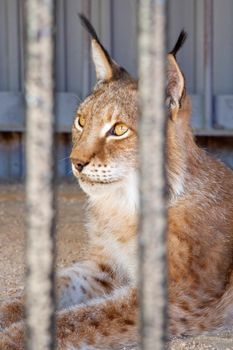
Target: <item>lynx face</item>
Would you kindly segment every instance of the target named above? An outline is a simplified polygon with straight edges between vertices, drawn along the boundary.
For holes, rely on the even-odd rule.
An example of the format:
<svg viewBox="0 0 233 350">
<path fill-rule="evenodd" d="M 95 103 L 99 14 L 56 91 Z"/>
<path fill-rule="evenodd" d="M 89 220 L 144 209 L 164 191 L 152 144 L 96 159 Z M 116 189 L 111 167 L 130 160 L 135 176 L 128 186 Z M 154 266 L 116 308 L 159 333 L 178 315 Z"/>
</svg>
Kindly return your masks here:
<svg viewBox="0 0 233 350">
<path fill-rule="evenodd" d="M 85 192 L 93 197 L 104 194 L 111 189 L 118 190 L 123 187 L 123 193 L 127 187 L 127 192 L 134 202 L 137 201 L 137 166 L 138 162 L 137 149 L 137 129 L 138 109 L 137 82 L 121 67 L 116 62 L 112 60 L 108 53 L 100 42 L 94 29 L 86 19 L 81 17 L 84 25 L 92 37 L 92 56 L 95 67 L 97 79 L 97 83 L 91 95 L 85 99 L 78 109 L 72 130 L 73 142 L 73 148 L 71 154 L 72 169 L 74 174 L 79 180 L 81 186 Z M 167 57 L 167 78 L 166 96 L 171 112 L 171 119 L 175 119 L 180 105 L 180 101 L 184 91 L 184 81 L 183 76 L 175 60 L 175 55 L 185 39 L 185 33 L 182 32 L 173 50 Z"/>
<path fill-rule="evenodd" d="M 101 192 L 106 187 L 115 187 L 125 182 L 136 173 L 137 161 L 137 117 L 138 113 L 137 108 L 137 83 L 123 70 L 118 79 L 100 83 L 96 87 L 93 93 L 83 101 L 77 112 L 72 131 L 73 141 L 73 149 L 71 155 L 72 167 L 74 175 L 78 178 L 81 186 L 89 194 L 95 194 L 101 186 Z"/>
</svg>

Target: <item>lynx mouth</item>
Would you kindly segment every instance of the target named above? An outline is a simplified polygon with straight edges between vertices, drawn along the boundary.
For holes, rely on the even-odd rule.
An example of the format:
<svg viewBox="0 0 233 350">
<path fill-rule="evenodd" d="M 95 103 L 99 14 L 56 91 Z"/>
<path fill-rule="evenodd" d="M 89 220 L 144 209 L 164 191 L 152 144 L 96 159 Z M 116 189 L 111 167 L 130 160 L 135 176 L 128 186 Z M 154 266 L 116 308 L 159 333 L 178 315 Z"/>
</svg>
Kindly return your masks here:
<svg viewBox="0 0 233 350">
<path fill-rule="evenodd" d="M 84 175 L 82 175 L 78 177 L 79 181 L 87 183 L 91 185 L 105 185 L 115 183 L 118 181 L 116 180 L 98 180 L 94 179 L 96 180 L 91 179 L 88 177 Z"/>
<path fill-rule="evenodd" d="M 92 174 L 89 175 L 85 174 L 79 172 L 72 166 L 73 175 L 77 178 L 79 182 L 84 184 L 93 186 L 96 185 L 106 185 L 116 183 L 120 181 L 121 180 L 119 177 L 115 177 L 111 175 L 108 175 L 104 174 L 103 176 L 97 175 L 92 176 Z"/>
<path fill-rule="evenodd" d="M 112 184 L 118 182 L 118 180 L 116 179 L 94 179 L 84 174 L 80 174 L 80 173 L 73 169 L 73 173 L 75 177 L 79 180 L 79 182 L 87 184 L 92 186 L 97 185 L 105 185 Z"/>
</svg>

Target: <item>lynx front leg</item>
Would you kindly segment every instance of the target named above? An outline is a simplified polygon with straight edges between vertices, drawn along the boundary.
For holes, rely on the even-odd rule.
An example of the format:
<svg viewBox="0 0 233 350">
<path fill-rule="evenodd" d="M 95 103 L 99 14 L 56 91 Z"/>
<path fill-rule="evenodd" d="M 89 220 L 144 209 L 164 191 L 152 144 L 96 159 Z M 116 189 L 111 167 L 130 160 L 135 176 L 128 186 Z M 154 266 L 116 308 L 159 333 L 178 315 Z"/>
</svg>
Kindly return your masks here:
<svg viewBox="0 0 233 350">
<path fill-rule="evenodd" d="M 78 306 L 69 310 L 64 310 L 58 315 L 57 322 L 57 338 L 58 350 L 73 349 L 84 349 L 85 347 L 97 350 L 103 349 L 106 350 L 122 349 L 122 347 L 136 344 L 138 339 L 138 312 L 137 293 L 135 289 L 129 288 L 117 289 L 112 296 L 105 298 L 94 300 L 85 306 Z"/>
<path fill-rule="evenodd" d="M 114 294 L 106 298 L 98 299 L 91 301 L 86 305 L 82 305 L 71 308 L 67 310 L 60 311 L 57 316 L 57 350 L 64 350 L 73 349 L 78 350 L 85 349 L 101 350 L 114 350 L 121 349 L 125 346 L 136 345 L 138 338 L 138 327 L 137 323 L 138 315 L 137 294 L 135 289 L 126 288 L 115 291 Z M 24 350 L 25 332 L 23 324 L 19 323 L 12 326 L 5 331 L 0 339 L 0 350 Z"/>
<path fill-rule="evenodd" d="M 116 276 L 108 265 L 101 263 L 87 261 L 87 262 L 78 263 L 72 267 L 62 270 L 58 274 L 57 283 L 58 309 L 60 309 L 81 303 L 86 302 L 90 299 L 100 296 L 108 294 L 120 284 L 116 281 Z M 20 321 L 24 316 L 24 296 L 19 298 L 15 298 L 0 305 L 0 330 L 8 327 L 13 323 Z"/>
</svg>

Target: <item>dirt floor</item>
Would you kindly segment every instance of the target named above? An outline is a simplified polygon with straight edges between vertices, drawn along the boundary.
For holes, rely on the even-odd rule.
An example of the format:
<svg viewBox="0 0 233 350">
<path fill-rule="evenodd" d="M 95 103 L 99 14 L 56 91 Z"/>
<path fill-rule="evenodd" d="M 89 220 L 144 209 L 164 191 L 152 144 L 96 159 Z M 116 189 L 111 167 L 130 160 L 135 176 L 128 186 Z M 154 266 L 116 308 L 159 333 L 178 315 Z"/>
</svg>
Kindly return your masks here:
<svg viewBox="0 0 233 350">
<path fill-rule="evenodd" d="M 25 216 L 24 189 L 22 185 L 0 185 L 0 302 L 8 296 L 13 296 L 21 292 L 24 287 L 24 251 L 25 245 L 24 241 L 25 231 Z M 58 187 L 58 211 L 57 234 L 57 267 L 63 267 L 72 264 L 81 258 L 85 249 L 85 243 L 86 237 L 84 227 L 84 217 L 85 197 L 78 185 L 72 184 L 63 184 Z M 233 332 L 230 330 L 197 337 L 174 339 L 168 343 L 167 349 L 172 350 L 233 350 Z"/>
<path fill-rule="evenodd" d="M 0 185 L 0 301 L 7 296 L 16 294 L 23 288 L 24 284 L 25 230 L 25 200 L 24 187 L 21 185 Z M 57 246 L 57 266 L 62 267 L 72 264 L 81 258 L 85 246 L 84 219 L 84 215 L 85 197 L 83 193 L 79 188 L 77 184 L 63 184 L 58 186 L 57 198 L 58 198 Z"/>
</svg>

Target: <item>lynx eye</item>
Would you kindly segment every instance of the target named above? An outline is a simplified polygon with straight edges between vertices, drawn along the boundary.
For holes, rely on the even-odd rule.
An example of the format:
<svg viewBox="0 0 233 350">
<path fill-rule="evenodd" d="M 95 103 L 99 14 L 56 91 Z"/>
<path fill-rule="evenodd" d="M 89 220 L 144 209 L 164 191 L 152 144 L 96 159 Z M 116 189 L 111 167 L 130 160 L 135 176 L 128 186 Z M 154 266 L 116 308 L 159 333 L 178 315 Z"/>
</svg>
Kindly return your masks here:
<svg viewBox="0 0 233 350">
<path fill-rule="evenodd" d="M 78 128 L 83 128 L 85 126 L 86 118 L 84 116 L 80 114 L 80 116 L 79 114 L 77 119 L 76 117 L 75 123 L 75 127 Z"/>
<path fill-rule="evenodd" d="M 121 136 L 125 134 L 129 129 L 126 125 L 122 123 L 119 123 L 115 125 L 112 130 L 112 135 L 117 136 Z"/>
</svg>

